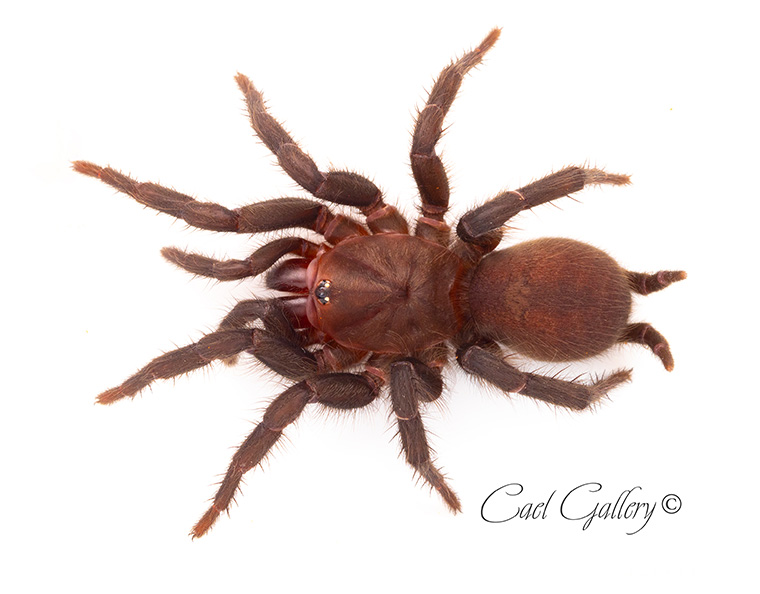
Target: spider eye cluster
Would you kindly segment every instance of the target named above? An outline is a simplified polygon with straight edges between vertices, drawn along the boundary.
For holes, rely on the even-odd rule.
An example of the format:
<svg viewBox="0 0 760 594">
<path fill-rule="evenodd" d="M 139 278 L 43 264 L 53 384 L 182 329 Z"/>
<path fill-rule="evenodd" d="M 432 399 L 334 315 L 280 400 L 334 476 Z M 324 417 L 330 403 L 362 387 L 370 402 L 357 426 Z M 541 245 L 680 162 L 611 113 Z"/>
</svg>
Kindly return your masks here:
<svg viewBox="0 0 760 594">
<path fill-rule="evenodd" d="M 330 302 L 330 290 L 332 285 L 331 281 L 326 279 L 320 281 L 315 289 L 314 294 L 317 299 L 321 304 L 325 305 Z"/>
</svg>

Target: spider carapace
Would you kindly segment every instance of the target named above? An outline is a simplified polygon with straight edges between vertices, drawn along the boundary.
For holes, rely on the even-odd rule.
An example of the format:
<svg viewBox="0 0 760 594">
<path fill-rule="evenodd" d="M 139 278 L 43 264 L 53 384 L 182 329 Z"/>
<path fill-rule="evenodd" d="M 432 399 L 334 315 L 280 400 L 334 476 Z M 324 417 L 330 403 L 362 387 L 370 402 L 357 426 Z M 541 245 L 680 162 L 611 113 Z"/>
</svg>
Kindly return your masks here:
<svg viewBox="0 0 760 594">
<path fill-rule="evenodd" d="M 619 370 L 593 382 L 570 381 L 520 370 L 506 359 L 512 351 L 540 361 L 573 361 L 596 355 L 621 342 L 647 346 L 670 371 L 674 363 L 667 340 L 649 324 L 629 322 L 633 292 L 647 295 L 687 276 L 681 271 L 662 271 L 652 274 L 626 271 L 604 252 L 580 241 L 547 237 L 498 250 L 505 222 L 520 212 L 591 186 L 629 184 L 629 177 L 584 167 L 567 167 L 517 190 L 505 191 L 462 216 L 453 234 L 444 219 L 450 203 L 446 170 L 435 150 L 447 113 L 466 74 L 498 40 L 500 29 L 493 29 L 479 45 L 442 70 L 416 120 L 410 155 L 413 175 L 419 191 L 420 213 L 413 230 L 395 207 L 386 203 L 376 184 L 351 171 L 322 171 L 268 112 L 261 95 L 248 78 L 238 73 L 236 80 L 244 96 L 254 131 L 272 152 L 285 172 L 315 198 L 289 197 L 260 202 L 234 209 L 202 201 L 155 184 L 138 182 L 113 169 L 81 161 L 74 162 L 74 170 L 99 179 L 143 204 L 207 230 L 252 234 L 301 228 L 307 231 L 270 240 L 245 259 L 220 261 L 172 248 L 162 250 L 163 257 L 189 272 L 220 280 L 242 279 L 265 273 L 270 296 L 240 301 L 213 331 L 197 342 L 157 357 L 123 383 L 101 394 L 97 401 L 107 404 L 136 394 L 157 379 L 174 377 L 218 360 L 232 363 L 244 352 L 292 382 L 269 405 L 260 422 L 237 450 L 211 505 L 192 530 L 193 537 L 204 535 L 232 501 L 243 475 L 261 462 L 286 429 L 310 403 L 343 410 L 364 407 L 387 392 L 405 457 L 418 475 L 439 493 L 452 511 L 460 511 L 460 501 L 432 460 L 420 409 L 443 394 L 442 369 L 455 360 L 463 370 L 509 393 L 517 393 L 570 409 L 583 410 L 630 377 L 630 370 Z M 337 214 L 326 202 L 355 208 L 359 217 Z"/>
</svg>

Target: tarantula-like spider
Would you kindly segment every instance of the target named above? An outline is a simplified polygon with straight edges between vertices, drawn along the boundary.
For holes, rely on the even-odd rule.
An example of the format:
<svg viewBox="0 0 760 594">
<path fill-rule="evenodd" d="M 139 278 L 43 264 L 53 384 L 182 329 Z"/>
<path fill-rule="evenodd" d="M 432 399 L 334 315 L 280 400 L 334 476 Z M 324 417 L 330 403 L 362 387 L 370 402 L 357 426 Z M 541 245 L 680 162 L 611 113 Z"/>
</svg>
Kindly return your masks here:
<svg viewBox="0 0 760 594">
<path fill-rule="evenodd" d="M 317 243 L 298 236 L 285 237 L 266 243 L 245 260 L 220 261 L 168 247 L 161 252 L 166 259 L 189 272 L 220 280 L 242 279 L 267 272 L 266 285 L 280 296 L 242 301 L 223 319 L 218 329 L 189 345 L 159 356 L 117 387 L 100 394 L 97 401 L 106 405 L 136 394 L 157 379 L 174 377 L 218 360 L 231 362 L 245 352 L 294 383 L 270 403 L 263 418 L 235 453 L 211 505 L 191 531 L 194 538 L 205 534 L 230 503 L 244 474 L 258 464 L 309 403 L 317 403 L 337 409 L 355 409 L 372 403 L 387 385 L 403 453 L 417 474 L 439 493 L 452 512 L 460 511 L 460 501 L 433 462 L 419 408 L 442 396 L 442 370 L 449 362 L 453 350 L 462 369 L 509 393 L 517 393 L 570 409 L 583 410 L 630 377 L 630 370 L 620 370 L 588 384 L 521 371 L 506 361 L 507 350 L 541 361 L 573 361 L 600 354 L 619 342 L 647 345 L 670 372 L 674 362 L 666 339 L 648 323 L 629 323 L 633 292 L 647 295 L 687 276 L 681 271 L 662 271 L 652 274 L 626 271 L 604 252 L 585 243 L 563 238 L 543 238 L 497 251 L 504 223 L 518 213 L 596 184 L 625 185 L 630 178 L 593 168 L 568 167 L 519 189 L 503 192 L 460 218 L 453 238 L 445 219 L 449 204 L 449 188 L 444 165 L 435 151 L 445 117 L 466 74 L 498 40 L 500 29 L 491 30 L 480 45 L 442 70 L 415 122 L 410 161 L 422 204 L 413 234 L 396 208 L 385 203 L 381 191 L 368 179 L 350 171 L 321 171 L 266 109 L 261 94 L 242 73 L 235 78 L 245 98 L 253 129 L 291 178 L 318 199 L 360 209 L 364 221 L 332 212 L 326 204 L 297 196 L 259 202 L 232 210 L 150 183 L 140 183 L 112 169 L 77 160 L 74 170 L 99 179 L 143 204 L 206 230 L 251 234 L 303 227 L 322 237 Z"/>
</svg>

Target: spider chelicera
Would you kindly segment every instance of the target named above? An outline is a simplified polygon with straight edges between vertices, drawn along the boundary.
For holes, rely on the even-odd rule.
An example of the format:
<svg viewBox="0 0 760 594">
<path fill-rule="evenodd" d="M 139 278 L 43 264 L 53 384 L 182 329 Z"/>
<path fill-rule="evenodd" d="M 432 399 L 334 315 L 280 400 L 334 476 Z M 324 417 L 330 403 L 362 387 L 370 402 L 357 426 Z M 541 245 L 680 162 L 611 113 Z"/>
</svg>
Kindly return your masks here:
<svg viewBox="0 0 760 594">
<path fill-rule="evenodd" d="M 123 383 L 102 393 L 97 400 L 105 405 L 136 394 L 157 379 L 174 377 L 218 360 L 234 362 L 240 353 L 248 354 L 293 383 L 270 403 L 260 422 L 235 453 L 211 505 L 192 530 L 193 537 L 204 535 L 233 499 L 243 475 L 259 463 L 309 403 L 339 409 L 354 409 L 368 405 L 387 390 L 405 458 L 419 476 L 436 490 L 454 513 L 462 506 L 433 461 L 419 409 L 442 396 L 442 370 L 454 357 L 461 368 L 501 389 L 575 410 L 588 408 L 616 386 L 630 379 L 630 370 L 619 370 L 588 384 L 522 371 L 505 359 L 511 351 L 539 361 L 573 361 L 597 355 L 622 342 L 648 346 L 670 372 L 674 362 L 666 339 L 648 323 L 629 323 L 633 293 L 648 295 L 686 277 L 683 271 L 662 271 L 652 274 L 626 271 L 603 251 L 575 240 L 547 237 L 498 250 L 505 222 L 520 212 L 597 184 L 625 185 L 629 176 L 608 173 L 596 168 L 568 167 L 519 189 L 500 194 L 460 218 L 454 235 L 444 219 L 450 203 L 446 168 L 435 151 L 445 117 L 466 74 L 498 40 L 500 29 L 491 30 L 480 45 L 442 70 L 415 122 L 410 159 L 420 198 L 420 213 L 414 231 L 394 206 L 385 203 L 381 191 L 367 178 L 349 171 L 322 171 L 268 112 L 260 93 L 242 73 L 235 78 L 244 96 L 254 131 L 275 156 L 285 172 L 317 200 L 289 196 L 230 209 L 151 183 L 140 183 L 112 169 L 77 160 L 74 170 L 101 180 L 141 203 L 203 229 L 251 234 L 299 228 L 312 232 L 308 238 L 296 235 L 270 240 L 246 259 L 221 261 L 171 248 L 161 250 L 166 259 L 189 272 L 220 280 L 242 279 L 266 273 L 266 284 L 275 296 L 240 301 L 222 321 L 218 330 L 189 345 L 157 357 Z M 356 208 L 361 219 L 334 213 L 325 202 Z"/>
</svg>

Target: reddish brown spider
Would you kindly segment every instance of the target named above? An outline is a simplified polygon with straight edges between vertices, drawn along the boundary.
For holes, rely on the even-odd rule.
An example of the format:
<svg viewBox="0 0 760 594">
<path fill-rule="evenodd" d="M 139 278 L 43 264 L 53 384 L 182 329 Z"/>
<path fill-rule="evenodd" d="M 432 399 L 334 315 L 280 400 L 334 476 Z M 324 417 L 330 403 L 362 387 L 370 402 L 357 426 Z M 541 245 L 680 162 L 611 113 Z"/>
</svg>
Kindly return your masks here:
<svg viewBox="0 0 760 594">
<path fill-rule="evenodd" d="M 453 238 L 444 219 L 450 202 L 445 167 L 435 151 L 445 117 L 466 74 L 498 40 L 500 29 L 493 29 L 479 46 L 442 70 L 415 124 L 410 161 L 421 199 L 421 213 L 413 233 L 396 208 L 385 203 L 379 189 L 369 180 L 351 171 L 322 171 L 267 111 L 260 93 L 241 73 L 235 78 L 245 97 L 253 129 L 291 178 L 318 199 L 360 209 L 364 222 L 332 212 L 324 203 L 294 196 L 257 203 L 232 210 L 150 183 L 140 183 L 112 169 L 77 160 L 74 170 L 95 177 L 144 204 L 203 229 L 251 234 L 303 227 L 322 237 L 316 243 L 298 236 L 280 238 L 265 244 L 245 260 L 220 261 L 166 247 L 162 256 L 187 271 L 220 280 L 242 279 L 267 272 L 266 285 L 280 296 L 242 301 L 223 319 L 218 329 L 195 343 L 157 357 L 122 384 L 99 395 L 98 402 L 108 404 L 136 394 L 157 379 L 174 377 L 218 360 L 233 362 L 239 353 L 246 352 L 294 383 L 270 403 L 261 421 L 237 450 L 211 506 L 191 531 L 194 537 L 204 535 L 230 503 L 244 474 L 261 462 L 285 430 L 311 402 L 338 409 L 353 409 L 369 405 L 387 385 L 405 459 L 456 513 L 461 504 L 432 460 L 419 408 L 442 396 L 441 372 L 455 350 L 459 366 L 499 388 L 575 410 L 585 409 L 630 377 L 630 370 L 619 370 L 588 385 L 521 371 L 506 361 L 506 349 L 540 361 L 573 361 L 600 354 L 616 344 L 630 342 L 648 346 L 670 372 L 674 362 L 666 339 L 648 323 L 628 323 L 633 292 L 647 295 L 687 276 L 682 270 L 647 274 L 623 270 L 608 254 L 574 239 L 541 238 L 498 251 L 504 223 L 516 214 L 596 184 L 624 185 L 630 178 L 590 168 L 568 167 L 517 190 L 504 192 L 462 216 Z"/>
</svg>

